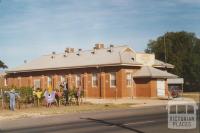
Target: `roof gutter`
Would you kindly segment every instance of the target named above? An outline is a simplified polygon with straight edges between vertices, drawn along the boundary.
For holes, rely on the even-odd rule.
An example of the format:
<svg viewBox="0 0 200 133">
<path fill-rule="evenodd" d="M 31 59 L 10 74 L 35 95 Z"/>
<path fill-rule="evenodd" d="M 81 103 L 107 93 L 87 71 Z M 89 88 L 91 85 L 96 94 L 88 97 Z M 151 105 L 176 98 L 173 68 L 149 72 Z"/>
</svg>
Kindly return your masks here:
<svg viewBox="0 0 200 133">
<path fill-rule="evenodd" d="M 9 71 L 9 70 L 5 72 L 8 74 L 16 73 L 29 72 L 36 72 L 45 71 L 56 70 L 71 69 L 87 68 L 95 67 L 97 66 L 101 67 L 114 66 L 142 66 L 142 64 L 131 64 L 123 63 L 125 64 L 118 63 L 114 63 L 116 64 L 104 64 L 98 65 L 100 64 L 94 65 L 82 66 L 70 67 L 66 67 L 52 68 L 35 69 L 29 70 L 25 70 L 13 71 L 15 70 L 11 71 L 13 70 Z"/>
</svg>

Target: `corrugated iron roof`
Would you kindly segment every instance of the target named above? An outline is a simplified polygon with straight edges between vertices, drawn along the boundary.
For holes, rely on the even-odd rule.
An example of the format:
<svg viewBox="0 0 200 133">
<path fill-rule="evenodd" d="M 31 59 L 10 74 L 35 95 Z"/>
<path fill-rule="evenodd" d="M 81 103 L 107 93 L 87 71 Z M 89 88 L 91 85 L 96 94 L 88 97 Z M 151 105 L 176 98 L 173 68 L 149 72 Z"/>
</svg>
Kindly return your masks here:
<svg viewBox="0 0 200 133">
<path fill-rule="evenodd" d="M 155 62 L 153 66 L 155 67 L 159 67 L 166 68 L 164 67 L 169 68 L 174 68 L 174 65 L 167 63 L 164 62 L 159 60 L 155 59 Z"/>
<path fill-rule="evenodd" d="M 146 77 L 151 78 L 177 78 L 178 76 L 167 72 L 167 71 L 160 70 L 152 67 L 150 66 L 143 66 L 142 68 L 136 71 L 133 75 L 134 78 L 142 78 Z"/>
<path fill-rule="evenodd" d="M 135 56 L 134 52 L 133 51 L 129 51 L 126 49 L 131 49 L 127 46 L 116 46 L 118 47 L 113 47 L 112 51 L 108 51 L 111 49 L 109 48 L 96 49 L 94 54 L 93 50 L 80 51 L 72 53 L 64 53 L 56 54 L 44 55 L 34 60 L 15 68 L 11 69 L 8 70 L 7 73 L 20 72 L 32 71 L 51 70 L 57 69 L 76 68 L 89 67 L 96 66 L 125 65 L 136 66 L 141 65 L 143 64 L 138 63 L 134 60 Z"/>
<path fill-rule="evenodd" d="M 109 47 L 108 48 L 104 48 L 92 50 L 79 51 L 70 53 L 62 53 L 56 54 L 55 52 L 51 54 L 45 55 L 42 56 L 24 64 L 18 67 L 9 69 L 5 72 L 7 73 L 28 72 L 36 71 L 53 70 L 63 69 L 84 68 L 91 67 L 112 66 L 118 66 L 122 65 L 129 66 L 142 66 L 143 64 L 136 62 L 136 52 L 126 45 L 122 45 L 124 46 L 113 46 L 111 51 Z M 155 59 L 155 64 L 158 66 L 162 66 L 164 62 L 159 61 Z"/>
</svg>

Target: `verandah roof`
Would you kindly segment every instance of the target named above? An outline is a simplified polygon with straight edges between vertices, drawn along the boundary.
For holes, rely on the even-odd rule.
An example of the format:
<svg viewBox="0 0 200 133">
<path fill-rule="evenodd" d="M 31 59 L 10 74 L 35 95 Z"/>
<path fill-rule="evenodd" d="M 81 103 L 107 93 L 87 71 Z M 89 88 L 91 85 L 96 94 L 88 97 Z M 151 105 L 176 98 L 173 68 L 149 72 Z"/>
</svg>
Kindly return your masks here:
<svg viewBox="0 0 200 133">
<path fill-rule="evenodd" d="M 133 78 L 145 78 L 143 77 L 148 78 L 167 78 L 165 79 L 170 78 L 177 78 L 178 76 L 167 72 L 167 71 L 160 70 L 152 67 L 150 66 L 143 66 L 142 68 L 138 70 L 133 74 Z"/>
</svg>

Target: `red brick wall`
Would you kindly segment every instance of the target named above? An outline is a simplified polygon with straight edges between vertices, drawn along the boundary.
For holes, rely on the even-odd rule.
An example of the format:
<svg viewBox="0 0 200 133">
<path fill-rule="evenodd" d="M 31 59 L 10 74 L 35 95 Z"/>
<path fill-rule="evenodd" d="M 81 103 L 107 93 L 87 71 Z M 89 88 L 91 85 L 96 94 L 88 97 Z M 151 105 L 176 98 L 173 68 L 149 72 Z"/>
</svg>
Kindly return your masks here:
<svg viewBox="0 0 200 133">
<path fill-rule="evenodd" d="M 131 86 L 127 86 L 126 79 L 126 74 L 129 73 L 134 73 L 135 70 L 140 68 L 138 67 L 127 67 L 123 66 L 125 67 L 113 67 L 95 68 L 75 69 L 67 70 L 46 71 L 40 72 L 24 73 L 20 73 L 12 74 L 8 75 L 8 85 L 11 86 L 13 85 L 17 87 L 24 86 L 29 86 L 33 87 L 33 83 L 35 79 L 40 79 L 40 84 L 42 89 L 46 89 L 47 87 L 47 80 L 48 76 L 52 76 L 53 88 L 57 88 L 62 76 L 64 76 L 68 83 L 69 88 L 71 89 L 75 87 L 76 87 L 76 75 L 81 73 L 81 77 L 82 87 L 84 91 L 84 95 L 87 97 L 104 98 L 111 98 L 132 97 L 153 97 L 157 95 L 156 92 L 156 79 L 134 79 L 133 85 Z M 110 87 L 110 73 L 112 72 L 116 72 L 116 87 Z M 98 86 L 96 87 L 92 87 L 92 73 L 97 73 L 98 77 Z"/>
<path fill-rule="evenodd" d="M 151 84 L 150 79 L 138 78 L 139 79 L 135 79 L 136 87 L 136 97 L 151 97 L 151 85 L 150 87 Z"/>
<path fill-rule="evenodd" d="M 0 77 L 0 88 L 3 87 L 4 87 L 4 77 L 2 77 L 4 76 Z"/>
</svg>

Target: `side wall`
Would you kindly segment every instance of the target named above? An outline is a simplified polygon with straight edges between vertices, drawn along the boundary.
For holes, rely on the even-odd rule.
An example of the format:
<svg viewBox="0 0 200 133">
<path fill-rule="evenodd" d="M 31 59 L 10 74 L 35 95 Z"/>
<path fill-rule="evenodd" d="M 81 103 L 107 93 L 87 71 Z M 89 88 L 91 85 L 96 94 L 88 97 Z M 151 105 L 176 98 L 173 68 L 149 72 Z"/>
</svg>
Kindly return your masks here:
<svg viewBox="0 0 200 133">
<path fill-rule="evenodd" d="M 47 86 L 48 77 L 52 77 L 52 85 L 54 89 L 59 88 L 59 84 L 61 83 L 61 77 L 65 77 L 63 78 L 68 82 L 68 86 L 70 89 L 77 88 L 76 81 L 76 76 L 80 74 L 81 80 L 81 85 L 84 91 L 84 96 L 86 97 L 101 98 L 111 98 L 134 97 L 157 97 L 157 79 L 144 78 L 132 79 L 131 83 L 128 86 L 127 81 L 127 74 L 129 74 L 133 75 L 133 73 L 140 67 L 105 67 L 103 68 L 91 68 L 66 70 L 48 71 L 25 73 L 11 74 L 7 76 L 7 82 L 8 86 L 25 87 L 33 87 L 34 85 L 34 80 L 39 80 L 40 82 L 40 86 L 43 90 L 47 88 L 48 84 Z M 116 75 L 116 86 L 112 87 L 111 87 L 110 83 L 111 73 L 115 73 Z M 93 74 L 97 74 L 97 86 L 93 86 L 92 83 L 92 76 Z M 166 93 L 165 91 L 167 97 L 168 94 L 167 82 L 164 83 L 166 83 L 165 87 Z"/>
<path fill-rule="evenodd" d="M 77 88 L 76 81 L 77 75 L 80 75 L 81 79 L 81 85 L 84 91 L 84 95 L 87 97 L 102 98 L 119 98 L 123 97 L 132 96 L 132 94 L 130 94 L 130 87 L 127 91 L 126 84 L 126 69 L 125 69 L 121 67 L 106 67 L 102 68 L 97 68 L 77 69 L 67 70 L 47 71 L 38 72 L 24 73 L 20 73 L 12 74 L 8 75 L 7 82 L 8 80 L 8 86 L 25 87 L 34 87 L 34 83 L 35 79 L 40 81 L 40 86 L 43 90 L 47 88 L 47 85 L 48 77 L 52 77 L 52 85 L 54 89 L 59 87 L 60 82 L 61 84 L 61 77 L 64 77 L 67 82 L 68 82 L 68 86 L 70 89 L 75 88 Z M 116 86 L 111 87 L 110 83 L 111 77 L 110 73 L 115 73 L 116 75 Z M 97 74 L 97 86 L 92 86 L 92 76 L 93 74 Z"/>
</svg>

